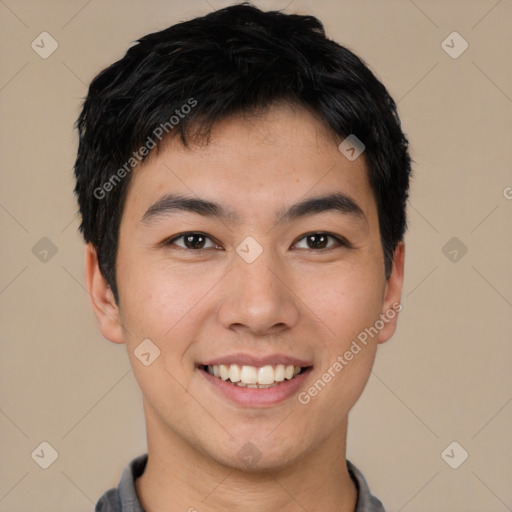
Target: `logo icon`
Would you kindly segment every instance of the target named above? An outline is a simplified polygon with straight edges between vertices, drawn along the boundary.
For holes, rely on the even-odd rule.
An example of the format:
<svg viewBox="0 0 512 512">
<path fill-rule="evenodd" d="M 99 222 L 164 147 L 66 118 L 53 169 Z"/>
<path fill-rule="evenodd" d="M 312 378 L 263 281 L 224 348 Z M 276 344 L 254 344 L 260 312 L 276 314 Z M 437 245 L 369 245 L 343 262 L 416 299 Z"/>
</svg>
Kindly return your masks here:
<svg viewBox="0 0 512 512">
<path fill-rule="evenodd" d="M 239 459 L 244 465 L 247 468 L 254 468 L 262 457 L 262 453 L 254 443 L 248 442 L 240 449 L 237 455 Z"/>
<path fill-rule="evenodd" d="M 46 263 L 56 254 L 58 250 L 54 243 L 47 237 L 42 237 L 32 248 L 32 252 L 41 262 Z"/>
<path fill-rule="evenodd" d="M 263 250 L 262 246 L 256 241 L 253 237 L 249 236 L 242 241 L 238 246 L 236 250 L 240 257 L 249 264 L 253 262 L 262 254 Z"/>
<path fill-rule="evenodd" d="M 58 48 L 58 44 L 56 40 L 47 32 L 42 32 L 32 41 L 31 46 L 32 48 L 41 58 L 46 59 L 52 55 Z"/>
<path fill-rule="evenodd" d="M 458 32 L 454 31 L 445 38 L 441 44 L 442 49 L 453 59 L 459 58 L 467 49 L 469 45 L 468 43 Z"/>
<path fill-rule="evenodd" d="M 454 263 L 459 262 L 464 256 L 468 250 L 467 246 L 459 239 L 456 237 L 452 237 L 441 249 L 443 253 L 448 259 Z"/>
<path fill-rule="evenodd" d="M 150 366 L 160 355 L 160 349 L 149 339 L 145 339 L 134 349 L 134 354 L 141 363 L 146 366 Z"/>
<path fill-rule="evenodd" d="M 441 458 L 453 469 L 457 469 L 459 467 L 465 462 L 468 457 L 468 453 L 458 442 L 454 441 L 445 448 L 441 454 Z"/>
<path fill-rule="evenodd" d="M 339 151 L 350 161 L 356 160 L 365 150 L 365 146 L 362 141 L 357 138 L 355 134 L 351 134 L 340 143 L 338 147 Z"/>
<path fill-rule="evenodd" d="M 56 461 L 58 457 L 58 452 L 46 441 L 39 444 L 34 450 L 31 454 L 32 459 L 43 469 L 46 469 L 52 465 Z"/>
</svg>

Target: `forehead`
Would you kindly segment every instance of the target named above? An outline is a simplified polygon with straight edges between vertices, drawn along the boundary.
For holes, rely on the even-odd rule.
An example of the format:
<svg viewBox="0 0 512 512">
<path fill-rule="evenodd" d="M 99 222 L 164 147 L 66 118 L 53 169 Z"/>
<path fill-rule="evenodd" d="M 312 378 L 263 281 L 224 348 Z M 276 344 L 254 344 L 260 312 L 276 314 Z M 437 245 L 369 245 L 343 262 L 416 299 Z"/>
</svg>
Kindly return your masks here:
<svg viewBox="0 0 512 512">
<path fill-rule="evenodd" d="M 287 105 L 279 105 L 259 114 L 239 115 L 228 118 L 214 125 L 208 144 L 191 144 L 185 148 L 178 137 L 172 137 L 140 167 L 135 169 L 128 188 L 124 215 L 141 217 L 152 204 L 165 194 L 173 193 L 210 200 L 228 205 L 238 218 L 248 220 L 282 211 L 283 204 L 295 202 L 310 195 L 317 196 L 338 191 L 354 199 L 367 215 L 376 206 L 369 184 L 365 160 L 362 156 L 351 162 L 337 150 L 340 140 L 317 119 L 304 109 Z"/>
</svg>

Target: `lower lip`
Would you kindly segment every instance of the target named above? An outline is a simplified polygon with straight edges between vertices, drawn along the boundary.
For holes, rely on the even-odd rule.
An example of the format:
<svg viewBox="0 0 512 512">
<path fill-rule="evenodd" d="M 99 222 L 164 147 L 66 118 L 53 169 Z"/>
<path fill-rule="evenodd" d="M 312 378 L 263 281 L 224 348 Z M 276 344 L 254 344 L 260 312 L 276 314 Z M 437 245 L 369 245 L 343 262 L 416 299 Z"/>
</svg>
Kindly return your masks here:
<svg viewBox="0 0 512 512">
<path fill-rule="evenodd" d="M 267 407 L 275 405 L 285 400 L 295 394 L 304 382 L 312 368 L 308 367 L 302 373 L 290 380 L 286 380 L 279 384 L 268 388 L 245 388 L 228 382 L 214 376 L 201 368 L 197 368 L 200 372 L 215 389 L 228 398 L 239 405 L 250 407 Z"/>
</svg>

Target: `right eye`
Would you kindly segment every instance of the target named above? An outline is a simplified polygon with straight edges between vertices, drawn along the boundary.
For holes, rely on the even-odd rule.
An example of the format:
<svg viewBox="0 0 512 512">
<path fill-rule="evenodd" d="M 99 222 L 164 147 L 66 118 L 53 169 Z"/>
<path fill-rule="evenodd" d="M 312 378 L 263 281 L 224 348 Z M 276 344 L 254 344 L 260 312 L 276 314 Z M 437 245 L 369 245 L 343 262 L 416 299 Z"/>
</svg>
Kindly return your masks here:
<svg viewBox="0 0 512 512">
<path fill-rule="evenodd" d="M 214 242 L 213 242 L 212 238 L 203 233 L 199 232 L 186 232 L 168 239 L 164 244 L 166 246 L 176 245 L 182 249 L 196 251 L 209 249 L 214 248 L 220 248 L 220 246 Z M 210 246 L 205 247 L 208 241 L 210 241 Z M 176 242 L 182 239 L 182 245 Z"/>
</svg>

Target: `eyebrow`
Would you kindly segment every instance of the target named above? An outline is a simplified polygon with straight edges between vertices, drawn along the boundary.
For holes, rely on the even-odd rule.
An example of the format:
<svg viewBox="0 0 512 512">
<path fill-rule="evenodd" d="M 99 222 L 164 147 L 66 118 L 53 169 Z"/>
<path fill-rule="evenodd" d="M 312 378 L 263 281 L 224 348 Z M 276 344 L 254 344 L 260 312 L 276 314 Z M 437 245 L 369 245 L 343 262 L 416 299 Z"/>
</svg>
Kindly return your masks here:
<svg viewBox="0 0 512 512">
<path fill-rule="evenodd" d="M 207 217 L 213 217 L 230 222 L 240 222 L 240 216 L 235 212 L 215 202 L 199 198 L 194 198 L 173 194 L 165 194 L 149 207 L 144 214 L 141 220 L 143 224 L 149 225 L 160 218 L 166 217 L 177 212 L 184 212 L 195 213 Z M 278 212 L 276 218 L 278 223 L 295 220 L 309 215 L 331 211 L 337 211 L 354 218 L 356 220 L 369 224 L 361 207 L 350 197 L 341 193 L 333 193 L 325 195 L 306 199 Z"/>
</svg>

